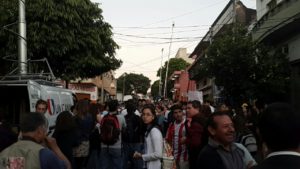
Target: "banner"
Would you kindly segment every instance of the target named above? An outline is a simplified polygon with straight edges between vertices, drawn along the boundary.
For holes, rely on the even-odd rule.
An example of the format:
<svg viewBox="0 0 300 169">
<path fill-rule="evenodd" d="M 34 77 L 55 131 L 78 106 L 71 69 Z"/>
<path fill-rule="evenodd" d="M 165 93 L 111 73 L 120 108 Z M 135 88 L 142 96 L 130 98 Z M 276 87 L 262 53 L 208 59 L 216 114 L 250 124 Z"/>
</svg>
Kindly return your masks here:
<svg viewBox="0 0 300 169">
<path fill-rule="evenodd" d="M 202 103 L 203 103 L 203 92 L 201 91 L 189 91 L 188 94 L 188 101 L 198 100 L 199 101 Z"/>
</svg>

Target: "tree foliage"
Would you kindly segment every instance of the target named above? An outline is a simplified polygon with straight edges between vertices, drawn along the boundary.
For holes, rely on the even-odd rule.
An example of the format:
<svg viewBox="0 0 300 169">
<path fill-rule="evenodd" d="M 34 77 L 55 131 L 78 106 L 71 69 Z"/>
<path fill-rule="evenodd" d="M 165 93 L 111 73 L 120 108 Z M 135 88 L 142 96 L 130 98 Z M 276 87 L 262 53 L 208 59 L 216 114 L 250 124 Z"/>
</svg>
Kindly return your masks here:
<svg viewBox="0 0 300 169">
<path fill-rule="evenodd" d="M 147 94 L 147 90 L 149 89 L 151 80 L 147 77 L 146 77 L 142 74 L 137 74 L 131 73 L 129 74 L 123 74 L 123 76 L 119 77 L 117 81 L 117 91 L 122 92 L 123 92 L 123 86 L 124 84 L 124 89 L 125 95 L 133 94 L 131 93 L 134 91 L 137 93 Z M 125 82 L 124 80 L 125 78 Z"/>
<path fill-rule="evenodd" d="M 155 97 L 159 96 L 159 92 L 158 94 L 159 90 L 159 81 L 161 80 L 156 80 L 151 86 L 151 94 L 154 98 Z"/>
<path fill-rule="evenodd" d="M 120 66 L 122 62 L 114 57 L 115 51 L 118 47 L 112 38 L 112 34 L 111 27 L 108 23 L 104 21 L 101 10 L 96 3 L 93 3 L 89 0 L 31 0 L 26 2 L 27 41 L 28 53 L 28 58 L 32 60 L 44 58 L 47 58 L 55 75 L 56 76 L 66 80 L 74 79 L 79 77 L 84 78 L 93 77 L 107 71 L 116 69 Z M 6 29 L 17 32 L 17 23 L 0 31 L 0 45 L 1 57 L 17 53 L 17 36 Z M 0 15 L 0 25 L 3 26 L 17 21 L 18 15 L 18 0 L 13 0 L 9 1 L 5 0 L 0 0 L 2 5 Z M 1 61 L 1 65 L 8 64 Z M 7 68 L 1 72 L 8 72 Z"/>
<path fill-rule="evenodd" d="M 180 58 L 171 58 L 169 61 L 169 65 L 167 77 L 168 79 L 171 76 L 174 71 L 186 70 L 185 69 L 190 65 L 184 59 Z M 164 66 L 160 68 L 157 72 L 157 76 L 160 77 L 160 70 L 162 70 L 162 94 L 163 94 L 165 78 L 167 65 L 167 62 L 165 62 Z M 170 90 L 173 88 L 173 81 L 167 80 L 167 97 L 172 97 L 172 94 Z"/>
<path fill-rule="evenodd" d="M 200 58 L 201 66 L 200 72 L 202 77 L 214 77 L 216 86 L 223 87 L 223 95 L 236 101 L 240 101 L 245 98 L 264 98 L 281 97 L 287 91 L 289 79 L 289 66 L 287 57 L 274 49 L 261 44 L 259 45 L 252 41 L 251 36 L 246 34 L 246 29 L 240 26 L 236 26 L 232 29 L 229 29 L 220 36 L 215 39 L 208 49 L 206 57 Z"/>
</svg>

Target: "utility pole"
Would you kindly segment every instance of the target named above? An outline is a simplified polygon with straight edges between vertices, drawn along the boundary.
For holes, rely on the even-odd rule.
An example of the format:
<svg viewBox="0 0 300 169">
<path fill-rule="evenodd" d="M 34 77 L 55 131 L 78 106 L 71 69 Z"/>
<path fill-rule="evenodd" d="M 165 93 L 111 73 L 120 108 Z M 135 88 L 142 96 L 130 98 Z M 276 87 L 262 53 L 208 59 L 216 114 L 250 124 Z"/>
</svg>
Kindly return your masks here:
<svg viewBox="0 0 300 169">
<path fill-rule="evenodd" d="M 123 76 L 123 85 L 122 98 L 122 102 L 124 102 L 125 88 L 126 75 L 128 74 L 124 73 Z"/>
<path fill-rule="evenodd" d="M 104 101 L 104 85 L 103 72 L 101 75 L 101 102 L 103 105 Z"/>
<path fill-rule="evenodd" d="M 174 21 L 172 25 L 172 30 L 171 35 L 169 49 L 168 56 L 167 65 L 165 78 L 164 89 L 164 99 L 166 97 L 167 91 L 166 92 L 167 88 L 167 77 L 168 79 L 167 74 L 168 76 L 169 61 L 171 49 L 172 42 L 173 36 L 173 29 L 175 25 Z"/>
<path fill-rule="evenodd" d="M 162 89 L 162 70 L 163 66 L 162 68 L 163 58 L 163 54 L 164 48 L 162 48 L 161 51 L 161 60 L 160 75 L 159 87 L 159 91 L 158 95 L 161 96 L 162 96 L 162 91 L 161 93 Z"/>
<path fill-rule="evenodd" d="M 26 27 L 25 10 L 25 0 L 19 0 L 19 19 L 18 23 L 19 31 L 18 48 L 19 60 L 18 58 L 19 68 L 19 73 L 22 75 L 26 75 L 27 73 L 27 50 L 26 33 Z"/>
</svg>

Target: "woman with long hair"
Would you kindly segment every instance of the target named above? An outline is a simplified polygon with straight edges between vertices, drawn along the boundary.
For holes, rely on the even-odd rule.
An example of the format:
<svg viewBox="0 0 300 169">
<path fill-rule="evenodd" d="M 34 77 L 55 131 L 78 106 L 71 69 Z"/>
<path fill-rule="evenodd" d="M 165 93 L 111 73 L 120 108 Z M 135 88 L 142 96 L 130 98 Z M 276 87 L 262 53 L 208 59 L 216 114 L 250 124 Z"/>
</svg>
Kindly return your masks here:
<svg viewBox="0 0 300 169">
<path fill-rule="evenodd" d="M 79 169 L 84 168 L 87 162 L 87 158 L 89 151 L 90 144 L 89 141 L 90 135 L 94 127 L 94 122 L 92 116 L 89 112 L 89 100 L 79 100 L 76 106 L 76 112 L 75 119 L 78 129 L 78 140 L 80 143 L 80 145 L 74 149 L 73 153 L 75 158 L 76 169 Z"/>
<path fill-rule="evenodd" d="M 72 151 L 73 147 L 77 146 L 78 143 L 77 140 L 76 124 L 73 115 L 68 111 L 62 111 L 58 116 L 56 122 L 55 130 L 53 136 L 56 140 L 57 144 L 61 150 L 71 163 L 73 169 L 75 167 L 74 162 L 73 152 Z"/>
<path fill-rule="evenodd" d="M 141 113 L 142 119 L 143 121 L 146 126 L 144 141 L 144 151 L 143 153 L 139 152 L 135 152 L 133 157 L 137 159 L 141 157 L 144 162 L 143 168 L 150 169 L 157 169 L 161 168 L 161 163 L 163 147 L 163 139 L 162 134 L 156 123 L 157 118 L 156 117 L 155 107 L 154 106 L 150 104 L 146 104 L 142 109 L 142 115 Z"/>
</svg>

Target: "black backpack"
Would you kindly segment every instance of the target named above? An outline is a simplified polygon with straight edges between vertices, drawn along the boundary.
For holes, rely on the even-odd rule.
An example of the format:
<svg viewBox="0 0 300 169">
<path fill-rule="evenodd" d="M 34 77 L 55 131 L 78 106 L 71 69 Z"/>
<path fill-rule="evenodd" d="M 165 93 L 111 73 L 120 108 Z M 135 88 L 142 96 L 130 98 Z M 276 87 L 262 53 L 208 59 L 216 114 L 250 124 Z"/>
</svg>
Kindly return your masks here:
<svg viewBox="0 0 300 169">
<path fill-rule="evenodd" d="M 120 127 L 117 116 L 115 115 L 108 114 L 104 116 L 101 122 L 100 129 L 101 132 L 100 135 L 101 142 L 107 145 L 112 145 L 116 143 L 119 140 L 120 130 L 121 132 Z"/>
</svg>

